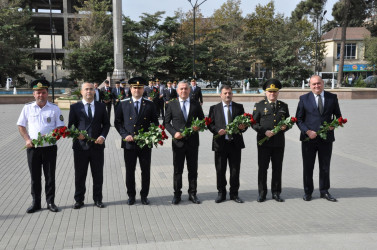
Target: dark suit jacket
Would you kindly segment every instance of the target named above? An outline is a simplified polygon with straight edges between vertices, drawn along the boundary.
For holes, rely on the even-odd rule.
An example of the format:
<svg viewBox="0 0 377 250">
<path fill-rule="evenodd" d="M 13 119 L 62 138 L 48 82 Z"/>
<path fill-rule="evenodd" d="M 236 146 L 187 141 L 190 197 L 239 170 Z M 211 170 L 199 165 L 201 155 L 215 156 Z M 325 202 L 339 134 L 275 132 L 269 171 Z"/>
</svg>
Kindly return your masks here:
<svg viewBox="0 0 377 250">
<path fill-rule="evenodd" d="M 193 99 L 201 103 L 203 103 L 203 99 L 202 92 L 200 87 L 196 86 L 195 89 L 195 90 L 194 92 L 191 86 L 190 97 L 190 99 Z"/>
<path fill-rule="evenodd" d="M 99 98 L 99 102 L 102 102 L 103 94 L 101 90 L 102 89 L 96 89 L 98 90 Z M 95 90 L 94 100 L 96 100 L 96 95 L 97 95 Z"/>
<path fill-rule="evenodd" d="M 109 131 L 110 127 L 110 123 L 108 115 L 104 104 L 96 101 L 94 103 L 95 110 L 94 111 L 94 116 L 91 123 L 85 111 L 83 103 L 81 101 L 71 105 L 70 108 L 68 126 L 69 128 L 73 125 L 80 130 L 86 130 L 89 136 L 96 139 L 100 136 L 106 137 Z M 73 144 L 72 148 L 76 150 L 87 150 L 91 148 L 104 148 L 105 144 L 100 145 L 93 142 L 88 142 L 85 140 L 73 140 Z"/>
<path fill-rule="evenodd" d="M 267 130 L 271 130 L 283 119 L 290 117 L 288 106 L 287 104 L 279 100 L 276 101 L 276 107 L 274 113 L 271 105 L 266 98 L 265 99 L 255 104 L 253 112 L 253 116 L 256 123 L 252 127 L 257 133 L 257 142 L 265 137 L 265 133 Z M 289 130 L 289 127 L 285 131 L 281 131 L 273 136 L 268 140 L 263 143 L 262 146 L 267 147 L 285 147 L 285 132 Z"/>
<path fill-rule="evenodd" d="M 112 88 L 112 94 L 113 104 L 115 105 L 120 102 L 118 101 L 117 103 L 116 101 L 118 98 L 117 90 L 114 86 L 114 88 Z M 120 92 L 119 94 L 121 95 L 121 98 L 122 96 L 121 100 L 125 98 L 126 97 L 125 93 L 124 88 L 121 87 L 119 88 Z"/>
<path fill-rule="evenodd" d="M 187 122 L 185 120 L 180 105 L 179 100 L 175 100 L 170 102 L 166 109 L 165 116 L 164 120 L 166 128 L 173 138 L 176 132 L 181 132 L 186 127 L 191 127 L 192 120 L 197 118 L 204 119 L 203 111 L 200 103 L 194 100 L 190 100 L 190 107 Z M 194 133 L 190 136 L 179 140 L 173 139 L 172 144 L 173 148 L 181 148 L 185 146 L 185 142 L 191 146 L 195 147 L 199 146 L 199 133 Z"/>
<path fill-rule="evenodd" d="M 299 102 L 296 113 L 297 123 L 298 126 L 301 131 L 300 138 L 301 141 L 307 138 L 306 132 L 309 130 L 318 131 L 325 121 L 329 123 L 334 119 L 334 115 L 337 118 L 342 117 L 339 105 L 337 95 L 326 91 L 324 91 L 324 110 L 322 116 L 317 107 L 317 106 L 314 94 L 311 92 L 304 95 L 300 96 Z M 328 132 L 327 142 L 331 142 L 335 141 L 334 132 L 333 130 Z"/>
<path fill-rule="evenodd" d="M 170 100 L 178 97 L 177 94 L 176 90 L 172 88 L 171 89 L 171 94 L 168 88 L 165 88 L 163 92 L 163 98 L 164 102 L 170 101 Z"/>
<path fill-rule="evenodd" d="M 159 125 L 158 120 L 156 108 L 154 104 L 150 101 L 146 99 L 142 98 L 139 111 L 139 115 L 137 117 L 135 110 L 133 100 L 132 98 L 128 98 L 121 101 L 120 104 L 116 110 L 115 117 L 114 125 L 117 130 L 122 137 L 122 143 L 121 147 L 128 149 L 135 149 L 137 143 L 123 141 L 128 135 L 137 135 L 140 129 L 144 129 L 144 131 L 148 131 L 151 124 Z"/>
<path fill-rule="evenodd" d="M 225 129 L 226 127 L 223 104 L 222 102 L 217 104 L 210 107 L 209 116 L 211 118 L 212 122 L 208 127 L 211 132 L 215 135 L 217 135 L 220 129 Z M 212 140 L 212 151 L 220 151 L 224 148 L 225 140 L 225 135 Z M 244 110 L 243 105 L 238 103 L 232 102 L 232 120 L 237 116 L 244 114 Z M 234 146 L 240 148 L 245 148 L 245 146 L 242 134 L 234 134 L 233 137 L 234 142 Z M 245 130 L 240 132 L 246 132 L 246 128 Z"/>
</svg>

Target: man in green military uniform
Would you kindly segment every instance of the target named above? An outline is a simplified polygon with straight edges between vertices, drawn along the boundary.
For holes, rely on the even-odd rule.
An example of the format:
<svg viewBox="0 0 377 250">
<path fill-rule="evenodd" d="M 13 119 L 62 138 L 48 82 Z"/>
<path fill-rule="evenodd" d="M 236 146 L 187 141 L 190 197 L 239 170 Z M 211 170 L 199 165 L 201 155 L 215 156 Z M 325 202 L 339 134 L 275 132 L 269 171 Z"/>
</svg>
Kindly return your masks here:
<svg viewBox="0 0 377 250">
<path fill-rule="evenodd" d="M 282 86 L 279 80 L 275 79 L 270 79 L 264 83 L 263 88 L 266 94 L 266 98 L 263 100 L 255 104 L 253 112 L 253 116 L 256 122 L 253 126 L 253 128 L 257 133 L 257 142 L 267 136 L 269 139 L 262 144 L 257 146 L 258 150 L 258 189 L 259 193 L 258 202 L 263 202 L 266 200 L 267 190 L 267 172 L 270 162 L 272 163 L 272 175 L 271 186 L 272 198 L 279 202 L 285 201 L 280 197 L 281 189 L 281 184 L 282 166 L 284 154 L 285 140 L 284 134 L 288 129 L 284 124 L 280 133 L 274 134 L 272 131 L 277 124 L 282 120 L 290 116 L 287 104 L 277 99 L 278 98 L 279 90 Z"/>
</svg>

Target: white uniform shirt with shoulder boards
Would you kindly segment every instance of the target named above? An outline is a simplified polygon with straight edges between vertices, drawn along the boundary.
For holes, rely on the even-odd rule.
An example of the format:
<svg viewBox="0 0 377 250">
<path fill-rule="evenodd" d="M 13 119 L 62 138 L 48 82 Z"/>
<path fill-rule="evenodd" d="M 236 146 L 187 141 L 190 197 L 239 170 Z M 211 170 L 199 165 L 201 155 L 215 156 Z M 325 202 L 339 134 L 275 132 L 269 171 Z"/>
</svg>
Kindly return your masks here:
<svg viewBox="0 0 377 250">
<path fill-rule="evenodd" d="M 58 106 L 47 101 L 46 105 L 42 109 L 37 105 L 35 101 L 25 105 L 21 113 L 17 122 L 17 125 L 24 126 L 22 127 L 28 128 L 28 133 L 31 139 L 37 139 L 39 131 L 43 135 L 50 133 L 53 130 L 58 127 L 64 126 L 64 120 L 60 110 Z M 51 145 L 46 143 L 42 146 L 49 146 Z"/>
</svg>

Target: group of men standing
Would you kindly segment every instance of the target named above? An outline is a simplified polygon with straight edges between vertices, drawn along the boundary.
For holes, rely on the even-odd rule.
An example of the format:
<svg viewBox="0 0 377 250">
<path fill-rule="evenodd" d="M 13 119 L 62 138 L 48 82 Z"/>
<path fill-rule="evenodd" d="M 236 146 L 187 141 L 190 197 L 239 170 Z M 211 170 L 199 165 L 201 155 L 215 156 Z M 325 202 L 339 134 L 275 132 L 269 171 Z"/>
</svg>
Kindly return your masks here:
<svg viewBox="0 0 377 250">
<path fill-rule="evenodd" d="M 184 128 L 191 127 L 193 119 L 204 119 L 201 89 L 193 83 L 181 81 L 174 90 L 171 82 L 162 90 L 158 87 L 158 98 L 163 100 L 163 123 L 172 137 L 173 165 L 173 179 L 174 195 L 171 204 L 177 204 L 181 202 L 182 177 L 185 160 L 187 165 L 188 175 L 188 197 L 190 201 L 197 204 L 201 203 L 197 193 L 199 134 L 195 132 L 188 136 L 183 136 L 182 132 Z M 69 117 L 68 126 L 75 125 L 78 129 L 87 131 L 90 137 L 95 138 L 95 142 L 87 141 L 82 134 L 73 143 L 75 178 L 75 209 L 83 208 L 86 189 L 85 184 L 88 167 L 90 163 L 93 180 L 93 203 L 100 208 L 106 207 L 102 201 L 102 192 L 105 140 L 110 128 L 110 120 L 106 108 L 108 104 L 99 102 L 96 84 L 85 82 L 81 89 L 83 100 L 71 106 Z M 300 97 L 296 115 L 298 120 L 297 125 L 301 131 L 304 189 L 305 193 L 303 200 L 308 201 L 312 200 L 313 184 L 313 171 L 317 152 L 319 159 L 321 197 L 331 201 L 337 201 L 328 191 L 330 187 L 329 175 L 332 146 L 334 135 L 332 128 L 326 139 L 319 138 L 316 132 L 325 121 L 331 122 L 334 117 L 341 117 L 337 96 L 324 90 L 323 80 L 317 75 L 310 78 L 310 92 Z M 141 203 L 145 205 L 151 204 L 148 198 L 150 182 L 151 149 L 147 147 L 140 148 L 134 141 L 134 137 L 141 128 L 147 132 L 151 124 L 158 125 L 158 107 L 149 94 L 144 94 L 154 88 L 153 84 L 148 88 L 139 82 L 131 82 L 127 98 L 121 99 L 116 105 L 114 125 L 121 137 L 126 169 L 126 183 L 129 206 L 136 203 L 135 171 L 138 158 L 141 170 Z M 36 139 L 38 132 L 45 134 L 64 125 L 62 116 L 58 107 L 47 101 L 47 87 L 39 83 L 34 88 L 35 102 L 25 105 L 18 121 L 19 130 L 26 143 L 29 168 L 31 172 L 33 205 L 26 211 L 31 214 L 41 208 L 41 168 L 44 172 L 46 181 L 46 198 L 49 210 L 57 213 L 58 209 L 54 203 L 55 185 L 56 145 L 47 145 L 35 148 L 31 140 Z M 281 181 L 285 142 L 284 133 L 290 128 L 283 126 L 280 133 L 274 134 L 273 129 L 280 121 L 289 117 L 288 105 L 278 99 L 279 90 L 282 86 L 279 80 L 271 79 L 264 83 L 263 88 L 266 93 L 266 98 L 254 105 L 253 116 L 256 122 L 252 127 L 257 133 L 257 142 L 266 136 L 270 139 L 258 147 L 258 202 L 265 202 L 267 193 L 267 170 L 271 161 L 272 167 L 271 194 L 273 199 L 279 202 L 285 201 L 281 198 L 282 185 Z M 227 134 L 226 126 L 238 116 L 244 114 L 243 105 L 233 101 L 233 92 L 230 86 L 224 85 L 221 89 L 221 102 L 210 107 L 209 116 L 212 121 L 207 127 L 213 134 L 212 145 L 216 170 L 218 195 L 214 202 L 220 203 L 226 200 L 227 190 L 226 170 L 229 163 L 230 177 L 229 198 L 238 203 L 244 203 L 238 194 L 240 184 L 239 180 L 241 161 L 241 151 L 245 146 L 242 134 L 248 129 L 244 123 L 239 125 L 240 134 Z M 198 131 L 200 127 L 193 127 L 193 131 Z M 106 87 L 103 91 L 113 91 Z M 25 129 L 29 126 L 29 132 Z"/>
</svg>

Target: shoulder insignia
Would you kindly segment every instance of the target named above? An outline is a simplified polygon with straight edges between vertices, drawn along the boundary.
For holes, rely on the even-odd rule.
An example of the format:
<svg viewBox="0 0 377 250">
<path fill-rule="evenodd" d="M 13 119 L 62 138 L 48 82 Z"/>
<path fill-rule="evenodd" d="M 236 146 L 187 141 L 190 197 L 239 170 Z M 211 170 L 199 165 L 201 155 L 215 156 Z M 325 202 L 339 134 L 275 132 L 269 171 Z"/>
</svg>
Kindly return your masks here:
<svg viewBox="0 0 377 250">
<path fill-rule="evenodd" d="M 121 101 L 121 102 L 128 101 L 132 98 L 127 98 L 122 100 Z"/>
<path fill-rule="evenodd" d="M 143 100 L 151 102 L 153 102 L 147 98 L 143 97 Z"/>
</svg>

